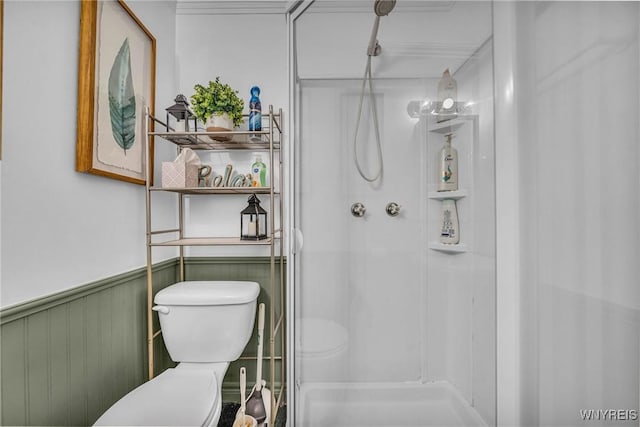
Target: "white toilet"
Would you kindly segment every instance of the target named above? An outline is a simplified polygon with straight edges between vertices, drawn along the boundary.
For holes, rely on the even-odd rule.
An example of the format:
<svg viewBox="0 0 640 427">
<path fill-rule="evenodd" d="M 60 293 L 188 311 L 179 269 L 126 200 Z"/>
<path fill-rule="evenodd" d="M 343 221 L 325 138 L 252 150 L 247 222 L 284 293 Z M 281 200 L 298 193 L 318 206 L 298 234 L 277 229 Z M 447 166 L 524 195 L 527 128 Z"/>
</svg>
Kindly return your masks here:
<svg viewBox="0 0 640 427">
<path fill-rule="evenodd" d="M 222 405 L 221 388 L 223 379 L 230 362 L 239 358 L 251 336 L 255 318 L 256 303 L 260 288 L 257 282 L 211 281 L 193 281 L 174 284 L 158 292 L 154 299 L 156 305 L 153 309 L 158 312 L 165 345 L 172 359 L 179 363 L 175 368 L 169 369 L 130 392 L 111 407 L 95 422 L 96 426 L 216 426 L 219 419 Z"/>
</svg>

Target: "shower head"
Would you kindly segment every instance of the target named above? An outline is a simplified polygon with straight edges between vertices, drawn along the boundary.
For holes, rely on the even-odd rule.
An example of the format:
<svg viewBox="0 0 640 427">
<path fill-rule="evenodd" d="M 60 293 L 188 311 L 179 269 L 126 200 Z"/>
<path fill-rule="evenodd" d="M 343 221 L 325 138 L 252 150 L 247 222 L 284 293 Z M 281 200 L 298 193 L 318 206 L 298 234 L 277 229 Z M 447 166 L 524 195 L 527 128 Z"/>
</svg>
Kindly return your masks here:
<svg viewBox="0 0 640 427">
<path fill-rule="evenodd" d="M 374 6 L 374 10 L 377 16 L 385 16 L 389 14 L 393 9 L 395 7 L 396 1 L 397 0 L 376 0 Z"/>
<path fill-rule="evenodd" d="M 374 4 L 374 11 L 377 15 L 375 21 L 367 51 L 367 56 L 376 56 L 380 54 L 381 48 L 376 39 L 379 25 L 380 17 L 389 15 L 388 14 L 392 11 L 395 6 L 396 0 L 376 0 Z"/>
</svg>

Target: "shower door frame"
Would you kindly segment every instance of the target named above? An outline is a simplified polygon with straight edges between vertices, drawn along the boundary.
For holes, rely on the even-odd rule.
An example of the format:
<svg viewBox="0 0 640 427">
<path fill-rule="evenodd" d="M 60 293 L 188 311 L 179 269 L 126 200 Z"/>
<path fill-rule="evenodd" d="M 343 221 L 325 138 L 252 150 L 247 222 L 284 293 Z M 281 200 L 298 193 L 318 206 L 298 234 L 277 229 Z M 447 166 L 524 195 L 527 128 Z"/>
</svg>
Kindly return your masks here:
<svg viewBox="0 0 640 427">
<path fill-rule="evenodd" d="M 520 294 L 521 276 L 519 257 L 521 244 L 520 239 L 520 229 L 519 190 L 521 186 L 518 168 L 519 161 L 518 146 L 512 142 L 518 141 L 517 91 L 515 90 L 516 50 L 517 31 L 516 26 L 516 4 L 514 0 L 492 2 L 493 28 L 494 88 L 494 130 L 496 236 L 496 414 L 497 426 L 515 426 L 521 424 L 521 389 L 520 385 L 521 357 L 520 353 L 521 299 Z"/>
<path fill-rule="evenodd" d="M 295 30 L 295 22 L 316 0 L 298 0 L 288 3 L 286 16 L 287 22 L 287 52 L 289 95 L 288 105 L 289 117 L 287 134 L 290 140 L 286 145 L 287 171 L 287 199 L 289 203 L 287 211 L 289 222 L 287 253 L 287 279 L 286 284 L 287 328 L 287 360 L 288 360 L 286 377 L 288 378 L 287 391 L 287 425 L 295 426 L 296 395 L 299 389 L 296 373 L 296 362 L 295 355 L 296 341 L 295 302 L 297 298 L 296 290 L 299 258 L 297 253 L 302 244 L 297 227 L 299 220 L 296 208 L 297 201 L 296 192 L 296 165 L 298 153 L 296 149 L 299 133 L 296 123 L 299 118 L 299 87 L 297 83 L 296 41 Z"/>
</svg>

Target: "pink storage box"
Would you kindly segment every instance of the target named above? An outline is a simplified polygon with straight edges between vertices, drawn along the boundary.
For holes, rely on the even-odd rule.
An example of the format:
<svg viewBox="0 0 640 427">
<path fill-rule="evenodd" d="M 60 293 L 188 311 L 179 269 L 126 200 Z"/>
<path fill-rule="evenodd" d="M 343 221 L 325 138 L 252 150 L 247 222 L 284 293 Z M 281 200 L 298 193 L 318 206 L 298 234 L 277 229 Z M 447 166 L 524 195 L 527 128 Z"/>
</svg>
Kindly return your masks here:
<svg viewBox="0 0 640 427">
<path fill-rule="evenodd" d="M 191 164 L 171 162 L 162 162 L 162 188 L 173 188 L 198 187 L 198 172 L 199 166 Z"/>
</svg>

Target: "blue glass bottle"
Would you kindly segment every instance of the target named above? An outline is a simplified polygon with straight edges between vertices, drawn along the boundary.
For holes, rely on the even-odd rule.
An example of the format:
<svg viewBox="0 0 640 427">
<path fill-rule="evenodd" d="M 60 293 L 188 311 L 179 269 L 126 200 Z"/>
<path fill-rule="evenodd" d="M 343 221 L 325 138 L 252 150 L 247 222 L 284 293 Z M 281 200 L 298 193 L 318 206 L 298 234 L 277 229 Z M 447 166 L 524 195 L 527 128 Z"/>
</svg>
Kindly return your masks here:
<svg viewBox="0 0 640 427">
<path fill-rule="evenodd" d="M 249 118 L 249 122 L 248 129 L 251 131 L 262 131 L 261 123 L 262 119 L 261 114 L 261 102 L 259 98 L 260 92 L 260 88 L 257 86 L 253 86 L 250 91 L 251 95 L 249 106 L 250 107 Z"/>
</svg>

